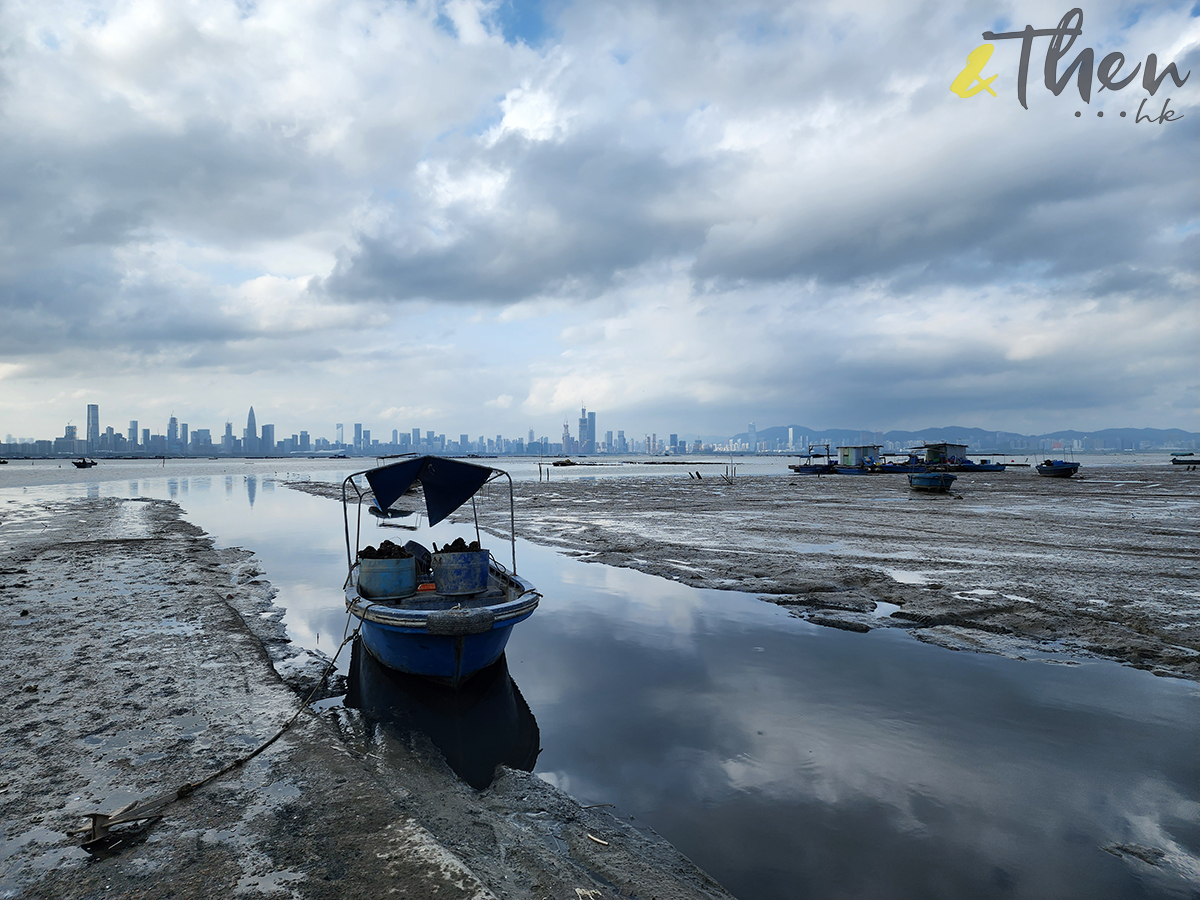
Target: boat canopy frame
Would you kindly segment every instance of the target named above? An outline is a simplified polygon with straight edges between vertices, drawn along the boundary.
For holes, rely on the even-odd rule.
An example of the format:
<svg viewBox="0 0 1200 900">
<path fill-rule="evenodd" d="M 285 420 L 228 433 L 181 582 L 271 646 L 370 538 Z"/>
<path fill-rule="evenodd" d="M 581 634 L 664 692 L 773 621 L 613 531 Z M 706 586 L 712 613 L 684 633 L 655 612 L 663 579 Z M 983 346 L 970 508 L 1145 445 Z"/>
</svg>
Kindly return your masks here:
<svg viewBox="0 0 1200 900">
<path fill-rule="evenodd" d="M 430 525 L 437 524 L 470 500 L 472 509 L 477 541 L 481 543 L 476 496 L 483 487 L 503 477 L 508 481 L 510 516 L 511 575 L 516 575 L 515 539 L 515 510 L 513 482 L 510 474 L 503 470 L 451 458 L 434 456 L 415 456 L 397 462 L 351 473 L 342 481 L 342 500 L 348 571 L 353 571 L 361 544 L 362 509 L 369 493 L 373 493 L 370 503 L 381 511 L 385 511 L 417 482 L 421 483 Z M 352 501 L 357 507 L 354 545 L 351 549 L 349 510 Z M 370 490 L 366 489 L 355 480 L 361 476 L 366 477 Z"/>
</svg>

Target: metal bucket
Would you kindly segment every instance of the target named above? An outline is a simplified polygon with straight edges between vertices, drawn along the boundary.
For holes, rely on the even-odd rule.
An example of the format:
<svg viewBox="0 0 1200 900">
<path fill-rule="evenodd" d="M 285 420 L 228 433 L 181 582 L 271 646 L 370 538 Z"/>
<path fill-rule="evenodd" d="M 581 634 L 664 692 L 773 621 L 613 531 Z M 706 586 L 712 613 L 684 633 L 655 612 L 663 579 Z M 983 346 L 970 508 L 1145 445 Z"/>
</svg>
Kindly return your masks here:
<svg viewBox="0 0 1200 900">
<path fill-rule="evenodd" d="M 432 554 L 432 572 L 437 592 L 444 595 L 462 595 L 479 593 L 487 590 L 490 553 L 486 550 L 461 552 L 440 552 Z"/>
<path fill-rule="evenodd" d="M 395 599 L 408 596 L 416 592 L 417 586 L 416 561 L 414 557 L 403 559 L 360 559 L 358 583 L 360 595 L 373 600 Z"/>
</svg>

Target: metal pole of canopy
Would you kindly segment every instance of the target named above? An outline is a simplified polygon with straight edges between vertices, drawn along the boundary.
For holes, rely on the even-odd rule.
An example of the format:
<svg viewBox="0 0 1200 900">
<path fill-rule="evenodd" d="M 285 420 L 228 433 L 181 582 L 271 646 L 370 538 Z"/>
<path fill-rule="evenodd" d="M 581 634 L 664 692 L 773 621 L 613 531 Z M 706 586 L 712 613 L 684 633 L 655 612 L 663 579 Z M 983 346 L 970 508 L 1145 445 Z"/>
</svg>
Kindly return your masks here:
<svg viewBox="0 0 1200 900">
<path fill-rule="evenodd" d="M 510 505 L 510 539 L 512 551 L 512 563 L 513 567 L 512 572 L 516 576 L 515 545 L 515 511 L 513 493 L 513 484 L 511 476 L 506 472 L 502 472 L 509 481 Z"/>
<path fill-rule="evenodd" d="M 347 485 L 353 488 L 357 498 L 358 515 L 356 525 L 355 550 L 357 550 L 361 535 L 361 507 L 363 494 L 353 479 L 358 475 L 366 472 L 356 472 L 346 477 L 342 484 L 342 496 L 345 538 L 348 563 L 348 570 L 352 570 L 354 566 L 354 555 L 351 550 L 348 518 L 347 493 Z"/>
</svg>

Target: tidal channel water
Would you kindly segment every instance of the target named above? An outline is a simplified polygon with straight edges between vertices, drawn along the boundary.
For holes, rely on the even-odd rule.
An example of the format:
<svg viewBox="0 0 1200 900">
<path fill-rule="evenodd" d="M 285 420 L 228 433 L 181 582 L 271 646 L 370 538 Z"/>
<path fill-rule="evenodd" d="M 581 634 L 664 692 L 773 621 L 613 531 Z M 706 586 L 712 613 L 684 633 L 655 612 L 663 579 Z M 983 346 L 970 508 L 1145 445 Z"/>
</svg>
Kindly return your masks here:
<svg viewBox="0 0 1200 900">
<path fill-rule="evenodd" d="M 544 594 L 539 611 L 515 629 L 507 651 L 507 668 L 536 721 L 542 747 L 534 771 L 586 804 L 615 804 L 614 813 L 655 829 L 742 900 L 818 897 L 937 898 L 1075 898 L 1200 897 L 1200 686 L 1105 662 L 1062 659 L 1016 660 L 928 647 L 895 628 L 855 634 L 812 625 L 748 594 L 694 589 L 633 571 L 580 562 L 551 549 L 517 541 L 517 570 Z M 162 476 L 37 489 L 44 494 L 171 498 L 221 546 L 241 546 L 256 553 L 296 643 L 333 653 L 347 624 L 341 589 L 346 567 L 340 503 L 288 489 L 260 464 L 254 474 Z M 414 538 L 426 544 L 472 533 L 451 523 L 414 532 L 378 527 L 365 523 L 363 543 Z M 1129 846 L 1161 850 L 1156 866 L 1128 853 Z M 507 560 L 507 540 L 493 539 L 496 557 Z M 315 477 L 332 481 L 341 473 L 325 466 Z"/>
</svg>

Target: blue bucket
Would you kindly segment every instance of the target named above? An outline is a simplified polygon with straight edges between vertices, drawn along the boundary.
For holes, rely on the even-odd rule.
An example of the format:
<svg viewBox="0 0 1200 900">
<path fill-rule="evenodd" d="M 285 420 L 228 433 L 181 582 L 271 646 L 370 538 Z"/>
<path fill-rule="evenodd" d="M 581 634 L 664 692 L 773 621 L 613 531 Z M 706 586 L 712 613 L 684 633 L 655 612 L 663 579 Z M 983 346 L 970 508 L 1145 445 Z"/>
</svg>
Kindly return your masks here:
<svg viewBox="0 0 1200 900">
<path fill-rule="evenodd" d="M 404 559 L 360 559 L 358 583 L 360 595 L 373 600 L 394 599 L 409 596 L 417 591 L 416 559 L 412 557 Z"/>
<path fill-rule="evenodd" d="M 432 572 L 437 593 L 445 595 L 462 595 L 479 593 L 487 590 L 490 553 L 486 550 L 461 552 L 440 552 L 432 554 Z"/>
</svg>

